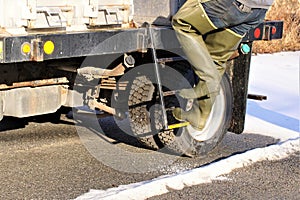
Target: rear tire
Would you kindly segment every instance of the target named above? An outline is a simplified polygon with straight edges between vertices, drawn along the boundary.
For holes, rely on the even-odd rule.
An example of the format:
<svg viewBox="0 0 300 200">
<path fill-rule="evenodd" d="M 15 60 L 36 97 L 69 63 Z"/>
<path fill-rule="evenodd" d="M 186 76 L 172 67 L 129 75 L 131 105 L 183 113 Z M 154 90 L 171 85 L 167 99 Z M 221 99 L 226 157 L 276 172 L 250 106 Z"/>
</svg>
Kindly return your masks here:
<svg viewBox="0 0 300 200">
<path fill-rule="evenodd" d="M 196 130 L 190 125 L 186 127 L 182 128 L 178 130 L 174 130 L 172 136 L 173 138 L 170 143 L 164 143 L 165 146 L 170 150 L 174 152 L 181 153 L 192 157 L 198 155 L 204 155 L 212 150 L 221 142 L 223 138 L 226 133 L 230 123 L 232 112 L 232 94 L 231 87 L 228 76 L 224 75 L 222 79 L 220 92 L 216 99 L 210 115 L 203 130 L 201 131 Z M 159 134 L 162 141 L 163 134 Z"/>
<path fill-rule="evenodd" d="M 157 93 L 151 79 L 145 75 L 141 75 L 135 79 L 132 83 L 130 91 L 128 103 L 129 107 L 129 118 L 133 134 L 135 135 L 142 144 L 149 148 L 157 150 L 164 147 L 174 153 L 181 155 L 193 156 L 206 154 L 218 145 L 227 131 L 231 117 L 232 105 L 232 95 L 230 82 L 228 76 L 224 75 L 221 81 L 221 86 L 220 93 L 217 97 L 210 116 L 203 131 L 196 131 L 190 126 L 178 129 L 166 130 L 162 130 L 162 112 L 159 105 L 157 102 Z M 179 105 L 178 99 L 174 96 L 170 97 L 165 97 L 165 101 L 168 117 L 169 124 L 176 122 L 171 113 L 171 110 Z M 187 87 L 179 84 L 176 89 L 181 89 Z M 185 77 L 191 71 L 190 68 L 184 72 Z M 175 84 L 181 81 L 172 80 L 171 83 Z M 164 87 L 164 91 L 168 90 L 173 87 Z"/>
<path fill-rule="evenodd" d="M 155 137 L 157 141 L 157 134 L 153 134 L 151 130 L 156 130 L 151 127 L 151 119 L 148 107 L 150 101 L 152 100 L 155 88 L 151 81 L 145 76 L 139 76 L 133 81 L 131 86 L 128 103 L 129 107 L 129 117 L 132 131 L 135 136 L 137 136 L 140 143 L 149 148 L 156 150 L 160 149 L 163 145 L 155 141 Z"/>
</svg>

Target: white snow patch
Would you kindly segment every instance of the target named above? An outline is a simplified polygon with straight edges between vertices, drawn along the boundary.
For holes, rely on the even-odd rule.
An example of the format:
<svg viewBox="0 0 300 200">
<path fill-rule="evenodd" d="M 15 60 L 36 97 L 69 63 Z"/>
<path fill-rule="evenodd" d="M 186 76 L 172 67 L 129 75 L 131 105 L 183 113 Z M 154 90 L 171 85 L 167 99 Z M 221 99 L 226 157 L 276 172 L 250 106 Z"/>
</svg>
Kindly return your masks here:
<svg viewBox="0 0 300 200">
<path fill-rule="evenodd" d="M 147 181 L 131 184 L 124 186 L 120 186 L 116 188 L 112 188 L 105 190 L 93 190 L 77 198 L 77 200 L 83 200 L 104 199 L 108 200 L 123 199 L 128 199 L 137 200 L 149 198 L 153 196 L 165 194 L 173 190 L 181 190 L 187 186 L 192 186 L 211 182 L 214 180 L 222 180 L 221 176 L 225 175 L 231 172 L 235 169 L 244 167 L 263 160 L 278 160 L 283 159 L 298 152 L 300 149 L 300 137 L 288 140 L 268 147 L 253 149 L 241 154 L 235 155 L 217 162 L 198 168 L 172 175 L 159 177 L 155 179 Z"/>
<path fill-rule="evenodd" d="M 247 114 L 258 118 L 287 129 L 295 131 L 299 133 L 300 127 L 299 123 L 300 115 L 300 84 L 299 80 L 300 70 L 300 51 L 295 52 L 287 52 L 272 54 L 265 54 L 252 57 L 251 65 L 250 69 L 249 86 L 248 90 L 250 94 L 259 94 L 268 96 L 268 101 L 248 101 Z M 246 119 L 246 128 L 263 128 L 265 127 L 258 124 L 250 124 L 248 127 Z M 270 127 L 271 130 L 274 127 Z"/>
<path fill-rule="evenodd" d="M 233 180 L 225 176 L 220 176 L 215 178 L 212 180 L 219 181 L 229 181 Z"/>
<path fill-rule="evenodd" d="M 289 128 L 281 127 L 279 126 L 265 121 L 256 117 L 254 117 L 250 115 L 246 115 L 246 117 L 245 130 L 243 134 L 247 133 L 256 134 L 272 137 L 273 137 L 282 141 L 283 141 L 287 140 L 291 138 L 295 138 L 300 136 L 300 133 L 292 130 L 287 129 Z"/>
</svg>

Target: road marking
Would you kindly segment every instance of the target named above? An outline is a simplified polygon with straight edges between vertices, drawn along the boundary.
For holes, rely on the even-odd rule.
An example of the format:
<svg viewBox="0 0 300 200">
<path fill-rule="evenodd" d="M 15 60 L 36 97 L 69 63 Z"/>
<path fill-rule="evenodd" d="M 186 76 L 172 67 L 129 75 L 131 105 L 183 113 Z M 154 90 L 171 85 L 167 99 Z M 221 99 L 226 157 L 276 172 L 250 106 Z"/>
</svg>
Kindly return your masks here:
<svg viewBox="0 0 300 200">
<path fill-rule="evenodd" d="M 112 188 L 105 190 L 93 190 L 77 198 L 76 200 L 113 199 L 144 199 L 167 193 L 173 190 L 182 190 L 183 188 L 211 182 L 216 179 L 218 179 L 224 175 L 228 174 L 234 170 L 240 168 L 253 164 L 256 162 L 267 160 L 278 160 L 283 159 L 300 151 L 300 137 L 287 140 L 267 147 L 250 150 L 244 153 L 238 154 L 208 165 L 194 169 L 175 174 L 174 175 L 162 176 L 155 179 L 127 185 L 123 185 L 116 188 Z"/>
</svg>

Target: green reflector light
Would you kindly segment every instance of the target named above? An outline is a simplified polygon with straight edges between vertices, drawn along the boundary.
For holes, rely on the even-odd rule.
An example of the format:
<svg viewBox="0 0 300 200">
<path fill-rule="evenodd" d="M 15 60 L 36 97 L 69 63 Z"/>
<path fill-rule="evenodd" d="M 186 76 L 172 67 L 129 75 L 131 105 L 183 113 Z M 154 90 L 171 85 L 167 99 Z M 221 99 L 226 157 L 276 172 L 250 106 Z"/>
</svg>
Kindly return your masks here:
<svg viewBox="0 0 300 200">
<path fill-rule="evenodd" d="M 241 47 L 241 51 L 243 54 L 247 54 L 250 53 L 251 49 L 248 44 L 242 44 Z"/>
</svg>

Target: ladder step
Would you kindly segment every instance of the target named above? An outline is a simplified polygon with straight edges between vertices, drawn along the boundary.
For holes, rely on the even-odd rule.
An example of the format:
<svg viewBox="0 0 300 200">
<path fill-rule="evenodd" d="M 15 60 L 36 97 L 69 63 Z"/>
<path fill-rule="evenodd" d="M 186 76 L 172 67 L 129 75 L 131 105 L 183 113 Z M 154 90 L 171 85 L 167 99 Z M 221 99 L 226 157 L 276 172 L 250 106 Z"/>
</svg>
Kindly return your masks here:
<svg viewBox="0 0 300 200">
<path fill-rule="evenodd" d="M 168 129 L 173 129 L 185 127 L 191 124 L 188 122 L 183 122 L 181 123 L 176 124 L 168 125 Z"/>
<path fill-rule="evenodd" d="M 161 58 L 157 59 L 158 64 L 159 63 L 162 63 L 173 62 L 186 60 L 184 58 L 180 57 L 169 57 L 167 58 Z"/>
</svg>

